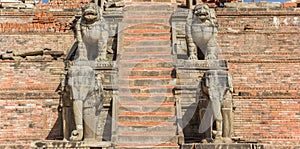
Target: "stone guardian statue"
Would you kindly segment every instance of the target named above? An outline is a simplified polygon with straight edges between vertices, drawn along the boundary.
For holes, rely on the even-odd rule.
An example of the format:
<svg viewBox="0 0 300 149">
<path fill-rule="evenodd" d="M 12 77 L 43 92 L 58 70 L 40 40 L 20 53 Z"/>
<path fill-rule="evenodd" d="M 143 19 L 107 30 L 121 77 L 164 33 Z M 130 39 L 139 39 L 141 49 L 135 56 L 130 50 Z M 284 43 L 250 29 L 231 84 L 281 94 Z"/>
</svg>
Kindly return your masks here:
<svg viewBox="0 0 300 149">
<path fill-rule="evenodd" d="M 109 28 L 107 23 L 102 16 L 100 9 L 100 8 L 97 4 L 93 3 L 88 3 L 82 7 L 82 15 L 80 19 L 78 21 L 76 25 L 76 30 L 75 30 L 77 42 L 78 42 L 78 48 L 77 53 L 75 59 L 79 61 L 90 60 L 94 60 L 101 61 L 106 60 L 107 50 L 107 43 L 109 36 Z"/>
<path fill-rule="evenodd" d="M 186 40 L 187 42 L 189 59 L 192 60 L 204 59 L 207 60 L 213 60 L 218 59 L 218 55 L 219 49 L 215 38 L 217 34 L 218 27 L 216 17 L 214 10 L 210 9 L 207 4 L 197 4 L 193 10 L 194 11 L 189 11 L 189 12 L 186 25 Z"/>
<path fill-rule="evenodd" d="M 232 98 L 233 88 L 231 76 L 227 72 L 226 70 L 209 70 L 205 72 L 199 85 L 202 93 L 202 100 L 200 99 L 199 103 L 200 111 L 200 115 L 201 123 L 199 127 L 199 132 L 204 133 L 205 137 L 201 142 L 227 143 L 231 142 L 232 129 L 233 123 L 233 102 Z M 212 127 L 215 120 L 215 132 Z"/>
</svg>

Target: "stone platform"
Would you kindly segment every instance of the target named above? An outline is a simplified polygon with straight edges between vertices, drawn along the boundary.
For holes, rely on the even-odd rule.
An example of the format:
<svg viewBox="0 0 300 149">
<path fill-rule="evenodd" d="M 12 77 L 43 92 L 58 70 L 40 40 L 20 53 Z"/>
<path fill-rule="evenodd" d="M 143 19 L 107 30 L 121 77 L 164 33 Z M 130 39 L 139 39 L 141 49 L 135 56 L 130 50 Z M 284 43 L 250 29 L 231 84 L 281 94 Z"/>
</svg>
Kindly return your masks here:
<svg viewBox="0 0 300 149">
<path fill-rule="evenodd" d="M 245 143 L 241 143 L 225 144 L 226 143 L 222 144 L 204 144 L 196 143 L 193 143 L 189 144 L 185 144 L 181 146 L 181 149 L 264 149 L 264 144 L 259 144 Z"/>
<path fill-rule="evenodd" d="M 47 140 L 43 141 L 40 141 L 32 142 L 30 146 L 31 149 L 53 149 L 51 148 L 60 149 L 70 148 L 87 149 L 109 149 L 113 148 L 112 145 L 112 143 L 107 141 L 103 142 L 96 142 L 90 141 L 92 142 L 86 141 L 78 141 L 74 142 L 70 141 L 54 140 Z"/>
<path fill-rule="evenodd" d="M 31 143 L 31 149 L 55 149 L 77 148 L 80 149 L 111 149 L 115 148 L 111 142 L 82 142 L 84 141 L 78 142 L 65 141 L 51 140 L 47 140 L 45 141 L 38 141 Z M 177 148 L 184 149 L 271 149 L 270 146 L 266 145 L 266 144 L 246 143 L 218 144 L 208 144 L 194 143 L 190 143 L 188 144 L 184 144 L 180 146 L 182 147 L 171 147 L 173 149 Z M 140 146 L 132 147 L 132 146 L 129 148 L 149 149 L 149 147 L 145 146 Z M 156 148 L 163 149 L 169 149 L 170 147 L 164 146 L 166 147 L 159 146 L 161 147 L 156 146 L 158 147 L 151 147 L 152 149 Z M 121 148 L 125 148 L 127 147 L 123 147 Z"/>
</svg>

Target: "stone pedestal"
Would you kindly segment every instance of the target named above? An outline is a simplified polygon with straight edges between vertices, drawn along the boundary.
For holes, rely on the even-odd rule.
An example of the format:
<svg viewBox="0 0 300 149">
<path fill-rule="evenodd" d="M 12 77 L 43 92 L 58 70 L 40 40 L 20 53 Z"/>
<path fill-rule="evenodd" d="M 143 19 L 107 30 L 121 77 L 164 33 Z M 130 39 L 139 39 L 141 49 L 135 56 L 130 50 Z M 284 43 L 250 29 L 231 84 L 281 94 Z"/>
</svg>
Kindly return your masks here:
<svg viewBox="0 0 300 149">
<path fill-rule="evenodd" d="M 39 141 L 31 143 L 30 148 L 33 149 L 46 149 L 44 148 L 51 149 L 58 149 L 73 148 L 86 149 L 95 148 L 108 149 L 112 149 L 112 143 L 110 142 L 96 142 L 78 141 L 73 141 L 73 142 L 50 140 L 46 140 L 48 141 Z"/>
<path fill-rule="evenodd" d="M 264 147 L 264 145 L 262 144 L 243 143 L 239 144 L 203 144 L 197 143 L 199 144 L 186 144 L 182 145 L 181 149 L 263 149 Z"/>
</svg>

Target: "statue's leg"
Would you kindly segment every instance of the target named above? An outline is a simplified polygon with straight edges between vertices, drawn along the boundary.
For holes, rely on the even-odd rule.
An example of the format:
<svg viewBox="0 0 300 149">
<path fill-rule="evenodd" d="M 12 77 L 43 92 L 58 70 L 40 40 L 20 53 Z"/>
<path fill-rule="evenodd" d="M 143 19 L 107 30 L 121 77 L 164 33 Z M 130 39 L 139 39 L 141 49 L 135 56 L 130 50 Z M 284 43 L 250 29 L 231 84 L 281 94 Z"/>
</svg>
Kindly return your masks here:
<svg viewBox="0 0 300 149">
<path fill-rule="evenodd" d="M 212 124 L 213 120 L 212 122 L 212 117 L 208 116 L 211 118 L 205 119 L 208 117 L 205 117 L 205 113 L 208 112 L 207 115 L 211 115 L 211 113 L 210 109 L 206 108 L 208 107 L 209 100 L 201 100 L 200 102 L 201 108 L 200 106 L 199 114 L 201 121 L 202 126 L 201 124 L 199 128 L 200 133 L 203 133 L 204 131 L 204 138 L 200 141 L 203 143 L 208 143 L 212 142 L 213 138 L 212 140 Z"/>
<path fill-rule="evenodd" d="M 79 42 L 78 45 L 78 56 L 77 60 L 79 61 L 83 61 L 88 60 L 87 54 L 87 50 L 85 44 L 83 42 Z"/>
<path fill-rule="evenodd" d="M 99 41 L 98 43 L 99 53 L 97 59 L 97 61 L 102 61 L 107 60 L 107 43 Z"/>
<path fill-rule="evenodd" d="M 75 121 L 76 126 L 76 130 L 73 130 L 71 135 L 70 140 L 82 140 L 83 138 L 83 101 L 81 100 L 74 100 L 73 103 L 73 109 Z"/>
<path fill-rule="evenodd" d="M 198 60 L 197 53 L 197 47 L 193 42 L 189 42 L 191 43 L 188 43 L 189 59 L 192 60 Z"/>
<path fill-rule="evenodd" d="M 223 123 L 221 112 L 216 120 L 216 133 L 214 143 L 222 143 L 222 121 Z"/>
<path fill-rule="evenodd" d="M 230 143 L 232 142 L 231 138 L 232 128 L 233 115 L 232 106 L 232 100 L 224 100 L 223 103 L 222 113 L 223 119 L 223 129 L 222 136 L 224 139 L 225 143 Z"/>
<path fill-rule="evenodd" d="M 96 113 L 96 109 L 93 107 L 88 107 L 84 109 L 84 139 L 86 141 L 92 141 L 96 139 L 96 138 L 97 124 L 96 126 L 97 121 L 96 120 L 97 118 L 95 114 Z"/>
<path fill-rule="evenodd" d="M 207 45 L 207 49 L 205 57 L 206 60 L 214 60 L 218 59 L 218 57 L 219 49 L 217 43 L 213 37 L 212 39 L 210 39 Z"/>
<path fill-rule="evenodd" d="M 71 112 L 71 107 L 63 107 L 62 113 L 63 117 L 63 133 L 64 139 L 65 141 L 69 139 L 71 134 L 72 129 L 71 131 L 70 129 L 71 123 L 71 117 L 69 117 L 73 114 L 71 114 L 72 110 Z"/>
</svg>

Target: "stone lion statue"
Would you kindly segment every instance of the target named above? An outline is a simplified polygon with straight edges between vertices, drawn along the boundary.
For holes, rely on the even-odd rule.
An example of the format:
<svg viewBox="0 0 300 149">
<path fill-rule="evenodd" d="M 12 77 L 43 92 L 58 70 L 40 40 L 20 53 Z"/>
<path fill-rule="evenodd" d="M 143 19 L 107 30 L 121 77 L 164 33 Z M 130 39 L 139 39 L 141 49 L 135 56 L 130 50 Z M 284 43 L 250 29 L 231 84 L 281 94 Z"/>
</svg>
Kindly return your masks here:
<svg viewBox="0 0 300 149">
<path fill-rule="evenodd" d="M 195 7 L 189 14 L 187 19 L 186 30 L 186 38 L 188 47 L 189 55 L 189 59 L 193 60 L 204 59 L 218 59 L 218 53 L 219 51 L 217 43 L 215 37 L 217 34 L 218 27 L 216 17 L 214 11 L 209 8 L 208 5 L 204 4 L 199 4 L 195 6 Z"/>
<path fill-rule="evenodd" d="M 76 38 L 78 42 L 78 49 L 76 54 L 75 59 L 80 61 L 83 60 L 95 60 L 99 61 L 106 60 L 107 50 L 107 43 L 109 36 L 109 29 L 108 25 L 102 16 L 100 12 L 100 8 L 97 4 L 93 3 L 88 3 L 82 7 L 82 15 L 80 19 L 78 21 L 76 25 Z"/>
</svg>

